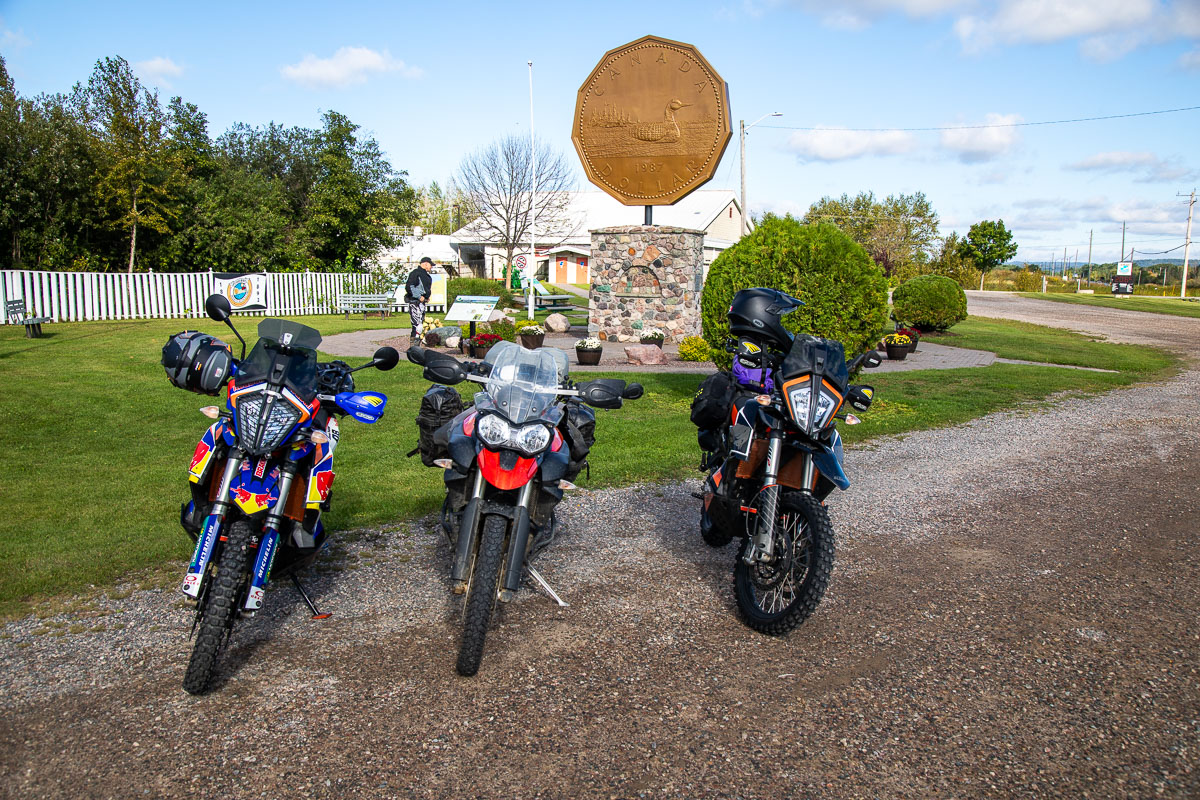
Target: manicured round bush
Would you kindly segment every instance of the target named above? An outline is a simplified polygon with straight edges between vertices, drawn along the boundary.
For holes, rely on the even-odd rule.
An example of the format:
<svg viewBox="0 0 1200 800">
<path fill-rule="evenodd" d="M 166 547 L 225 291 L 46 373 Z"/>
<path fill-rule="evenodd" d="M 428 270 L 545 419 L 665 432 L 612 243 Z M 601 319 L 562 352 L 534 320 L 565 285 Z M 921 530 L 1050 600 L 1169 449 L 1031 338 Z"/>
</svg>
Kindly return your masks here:
<svg viewBox="0 0 1200 800">
<path fill-rule="evenodd" d="M 935 331 L 944 331 L 967 317 L 967 306 L 965 293 L 958 283 L 948 277 L 937 275 L 925 275 L 911 279 L 893 291 L 894 312 L 897 319 L 915 327 L 922 332 Z"/>
<path fill-rule="evenodd" d="M 719 366 L 728 367 L 732 359 L 723 346 L 729 334 L 726 315 L 735 293 L 742 289 L 762 286 L 782 290 L 804 301 L 806 305 L 782 319 L 789 331 L 835 339 L 843 343 L 848 357 L 872 348 L 888 326 L 886 277 L 862 247 L 832 224 L 802 225 L 789 215 L 783 218 L 768 214 L 754 231 L 720 254 L 711 266 L 703 291 L 701 306 L 703 336 L 712 349 L 712 358 Z"/>
<path fill-rule="evenodd" d="M 711 349 L 707 342 L 700 336 L 687 336 L 681 340 L 678 350 L 678 356 L 681 361 L 700 362 L 711 360 Z"/>
</svg>

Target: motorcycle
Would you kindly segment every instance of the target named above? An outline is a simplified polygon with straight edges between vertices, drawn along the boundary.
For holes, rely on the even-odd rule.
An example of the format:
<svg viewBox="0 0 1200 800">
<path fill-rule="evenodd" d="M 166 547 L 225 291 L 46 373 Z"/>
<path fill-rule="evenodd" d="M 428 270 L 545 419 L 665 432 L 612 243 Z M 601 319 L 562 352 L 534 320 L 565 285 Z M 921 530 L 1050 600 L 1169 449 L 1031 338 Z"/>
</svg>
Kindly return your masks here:
<svg viewBox="0 0 1200 800">
<path fill-rule="evenodd" d="M 422 452 L 425 461 L 442 469 L 447 494 L 442 511 L 442 526 L 453 549 L 452 592 L 465 596 L 463 631 L 456 667 L 459 674 L 470 677 L 479 670 L 487 630 L 496 601 L 508 602 L 515 598 L 524 569 L 561 607 L 567 605 L 529 562 L 556 537 L 557 521 L 553 511 L 580 471 L 587 467 L 587 453 L 594 440 L 594 408 L 619 409 L 624 401 L 642 396 L 641 385 L 614 379 L 597 379 L 576 385 L 569 380 L 567 354 L 554 348 L 527 349 L 505 341 L 492 348 L 483 362 L 463 364 L 451 356 L 414 346 L 408 350 L 408 360 L 424 368 L 424 377 L 436 384 L 427 395 L 469 379 L 484 384 L 484 391 L 475 394 L 473 408 L 465 408 L 431 436 L 437 452 Z"/>
<path fill-rule="evenodd" d="M 845 490 L 851 485 L 843 469 L 843 447 L 835 421 L 860 422 L 845 406 L 865 413 L 875 393 L 870 385 L 849 385 L 849 375 L 862 367 L 877 367 L 882 361 L 873 350 L 846 362 L 843 345 L 834 340 L 787 333 L 778 320 L 803 303 L 776 290 L 752 289 L 738 293 L 730 310 L 731 333 L 738 334 L 725 348 L 735 356 L 733 374 L 718 373 L 705 380 L 693 404 L 692 419 L 699 426 L 698 441 L 705 454 L 700 469 L 708 473 L 702 491 L 693 495 L 702 501 L 700 528 L 704 542 L 718 548 L 738 537 L 742 538 L 734 572 L 736 603 L 746 625 L 765 634 L 784 635 L 814 614 L 828 585 L 834 557 L 833 529 L 824 502 L 834 488 Z"/>
<path fill-rule="evenodd" d="M 340 361 L 318 363 L 316 350 L 322 339 L 317 330 L 288 320 L 266 318 L 258 325 L 258 341 L 246 357 L 246 342 L 232 325 L 229 300 L 214 294 L 204 304 L 209 318 L 227 324 L 242 344 L 241 359 L 233 359 L 229 346 L 214 337 L 188 330 L 171 338 L 163 349 L 163 365 L 174 386 L 214 396 L 224 387 L 228 393 L 225 408 L 210 406 L 200 410 L 215 421 L 197 444 L 189 468 L 191 498 L 181 505 L 180 523 L 196 544 L 182 587 L 183 596 L 196 605 L 192 631 L 196 638 L 182 685 L 187 692 L 198 695 L 208 689 L 219 653 L 231 633 L 236 616 L 250 617 L 262 608 L 268 578 L 289 575 L 316 620 L 324 618 L 301 585 L 295 572 L 309 564 L 328 541 L 320 515 L 328 509 L 333 478 L 333 457 L 340 438 L 339 414 L 372 424 L 382 418 L 388 398 L 377 392 L 355 392 L 352 373 L 370 367 L 389 371 L 400 359 L 394 347 L 379 348 L 370 362 L 354 369 Z"/>
</svg>

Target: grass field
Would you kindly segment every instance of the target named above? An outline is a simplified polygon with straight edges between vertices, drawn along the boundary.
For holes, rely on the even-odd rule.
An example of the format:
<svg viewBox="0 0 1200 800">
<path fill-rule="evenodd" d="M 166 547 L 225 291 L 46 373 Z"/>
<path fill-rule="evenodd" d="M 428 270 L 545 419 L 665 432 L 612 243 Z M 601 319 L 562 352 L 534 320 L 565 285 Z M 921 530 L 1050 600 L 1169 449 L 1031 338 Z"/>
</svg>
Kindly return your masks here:
<svg viewBox="0 0 1200 800">
<path fill-rule="evenodd" d="M 22 328 L 0 328 L 0 366 L 10 388 L 0 400 L 0 475 L 0 617 L 23 613 L 37 600 L 141 578 L 177 577 L 192 549 L 178 524 L 178 505 L 187 495 L 186 468 L 197 439 L 210 422 L 197 411 L 215 399 L 176 390 L 166 380 L 158 360 L 164 340 L 185 327 L 200 328 L 232 340 L 222 326 L 206 321 L 157 320 L 49 325 L 43 339 L 25 340 Z M 1024 358 L 1118 369 L 1116 374 L 1009 365 L 944 372 L 923 371 L 862 376 L 876 387 L 878 400 L 861 425 L 841 429 L 848 441 L 960 422 L 1019 403 L 1038 402 L 1062 392 L 1097 392 L 1166 374 L 1175 366 L 1171 358 L 1151 349 L 1089 342 L 1076 334 L 990 320 L 971 320 L 956 327 L 958 342 Z M 392 372 L 365 371 L 357 375 L 358 388 L 382 391 L 390 398 L 385 418 L 373 426 L 345 420 L 337 458 L 332 510 L 325 519 L 334 531 L 412 518 L 436 511 L 442 500 L 441 473 L 403 455 L 416 444 L 415 413 L 426 384 L 417 367 L 404 361 Z M 700 375 L 644 374 L 621 376 L 644 383 L 646 396 L 616 411 L 599 411 L 591 477 L 581 485 L 601 487 L 682 477 L 693 473 L 698 454 L 688 412 Z M 397 320 L 348 320 L 330 316 L 297 318 L 328 335 L 349 330 L 397 327 Z M 240 320 L 239 328 L 252 344 L 255 320 Z"/>
<path fill-rule="evenodd" d="M 1151 313 L 1200 318 L 1200 302 L 1171 297 L 1128 296 L 1120 297 L 1097 295 L 1022 293 L 1021 296 L 1051 301 L 1103 307 Z"/>
</svg>

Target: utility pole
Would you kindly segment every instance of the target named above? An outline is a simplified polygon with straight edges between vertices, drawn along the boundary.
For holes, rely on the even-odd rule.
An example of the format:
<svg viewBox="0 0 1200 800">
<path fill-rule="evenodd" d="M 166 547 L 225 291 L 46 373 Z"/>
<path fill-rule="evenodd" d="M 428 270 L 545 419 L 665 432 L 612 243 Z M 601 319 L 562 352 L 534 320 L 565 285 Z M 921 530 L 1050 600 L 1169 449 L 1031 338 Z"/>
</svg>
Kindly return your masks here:
<svg viewBox="0 0 1200 800">
<path fill-rule="evenodd" d="M 1090 229 L 1089 234 L 1088 266 L 1088 276 L 1089 288 L 1090 286 L 1090 272 L 1092 261 L 1092 245 L 1093 231 Z"/>
<path fill-rule="evenodd" d="M 748 232 L 748 221 L 749 213 L 747 208 L 745 150 L 745 143 L 746 131 L 758 124 L 768 117 L 777 117 L 782 116 L 782 112 L 771 112 L 762 116 L 747 126 L 744 120 L 739 120 L 739 133 L 741 192 L 741 235 L 745 236 Z"/>
<path fill-rule="evenodd" d="M 1124 248 L 1125 244 L 1125 238 L 1126 224 L 1123 220 L 1122 229 L 1122 233 L 1121 252 L 1119 258 L 1117 262 L 1124 261 L 1125 257 L 1125 252 Z"/>
<path fill-rule="evenodd" d="M 1193 211 L 1196 201 L 1194 188 L 1190 195 L 1189 204 L 1189 210 L 1185 236 L 1184 254 L 1184 258 L 1181 279 L 1181 299 L 1186 299 L 1186 285 L 1190 251 L 1190 239 Z"/>
<path fill-rule="evenodd" d="M 530 230 L 530 245 L 531 245 L 528 276 L 526 281 L 528 294 L 527 303 L 528 320 L 534 319 L 534 293 L 533 282 L 536 278 L 537 269 L 535 224 L 537 211 L 536 206 L 537 173 L 536 154 L 536 143 L 534 135 L 534 118 L 532 60 L 527 62 L 529 78 L 530 108 L 531 170 L 532 174 L 531 193 Z"/>
</svg>

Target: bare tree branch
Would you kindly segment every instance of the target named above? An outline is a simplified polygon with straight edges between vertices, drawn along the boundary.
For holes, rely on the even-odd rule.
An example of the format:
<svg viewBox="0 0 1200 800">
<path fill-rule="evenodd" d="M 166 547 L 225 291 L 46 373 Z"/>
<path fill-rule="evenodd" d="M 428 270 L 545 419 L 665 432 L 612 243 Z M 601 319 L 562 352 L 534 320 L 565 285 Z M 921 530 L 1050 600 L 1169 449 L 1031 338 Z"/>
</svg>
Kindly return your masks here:
<svg viewBox="0 0 1200 800">
<path fill-rule="evenodd" d="M 514 252 L 529 242 L 531 226 L 536 225 L 539 243 L 552 246 L 557 245 L 575 233 L 578 223 L 569 216 L 570 193 L 576 188 L 574 172 L 562 154 L 555 152 L 544 142 L 538 141 L 536 151 L 536 188 L 534 184 L 534 166 L 529 139 L 518 135 L 508 135 L 464 158 L 454 179 L 479 216 L 467 227 L 481 241 L 496 245 L 506 250 L 506 261 L 511 264 Z"/>
</svg>

